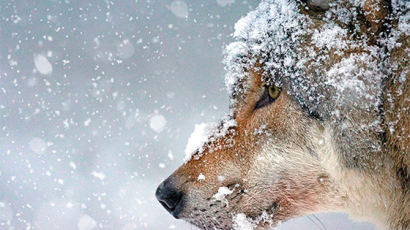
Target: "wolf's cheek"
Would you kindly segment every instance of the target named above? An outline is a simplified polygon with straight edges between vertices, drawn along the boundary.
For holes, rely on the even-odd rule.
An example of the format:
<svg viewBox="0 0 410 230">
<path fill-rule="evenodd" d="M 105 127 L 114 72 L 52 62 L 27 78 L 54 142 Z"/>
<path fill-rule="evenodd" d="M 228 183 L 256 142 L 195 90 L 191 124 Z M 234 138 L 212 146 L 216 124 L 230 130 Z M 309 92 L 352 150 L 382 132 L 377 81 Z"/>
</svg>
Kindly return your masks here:
<svg viewBox="0 0 410 230">
<path fill-rule="evenodd" d="M 290 146 L 286 143 L 271 144 L 264 145 L 261 152 L 257 153 L 251 167 L 253 169 L 248 176 L 250 187 L 254 187 L 255 191 L 251 191 L 252 194 L 260 194 L 258 200 L 265 201 L 269 198 L 269 202 L 277 206 L 273 213 L 277 219 L 282 221 L 292 217 L 309 213 L 315 210 L 319 202 L 316 196 L 318 194 L 323 194 L 323 186 L 318 182 L 318 178 L 326 174 L 321 168 L 318 160 L 315 155 L 311 154 L 308 149 L 303 149 L 296 145 Z"/>
</svg>

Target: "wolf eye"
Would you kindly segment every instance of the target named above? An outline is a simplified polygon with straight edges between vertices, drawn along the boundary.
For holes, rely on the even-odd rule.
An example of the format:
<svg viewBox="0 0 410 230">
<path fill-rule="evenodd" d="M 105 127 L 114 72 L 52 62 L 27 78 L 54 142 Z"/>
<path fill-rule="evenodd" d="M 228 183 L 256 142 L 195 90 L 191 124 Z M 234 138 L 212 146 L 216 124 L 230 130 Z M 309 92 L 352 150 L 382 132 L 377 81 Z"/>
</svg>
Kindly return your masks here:
<svg viewBox="0 0 410 230">
<path fill-rule="evenodd" d="M 272 103 L 279 97 L 281 92 L 281 88 L 274 85 L 266 85 L 265 88 L 264 92 L 262 96 L 255 105 L 255 110 L 259 108 L 263 107 Z"/>
<path fill-rule="evenodd" d="M 274 101 L 277 97 L 278 99 L 278 97 L 280 94 L 281 89 L 278 87 L 274 85 L 270 86 L 269 85 L 268 90 L 269 95 Z"/>
</svg>

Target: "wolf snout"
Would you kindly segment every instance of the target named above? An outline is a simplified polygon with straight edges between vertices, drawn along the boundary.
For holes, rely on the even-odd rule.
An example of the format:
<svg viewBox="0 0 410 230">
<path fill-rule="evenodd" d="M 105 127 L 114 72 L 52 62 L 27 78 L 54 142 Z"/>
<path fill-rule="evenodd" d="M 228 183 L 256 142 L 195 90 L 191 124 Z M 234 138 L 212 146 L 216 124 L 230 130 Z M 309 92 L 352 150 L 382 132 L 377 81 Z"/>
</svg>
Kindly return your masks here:
<svg viewBox="0 0 410 230">
<path fill-rule="evenodd" d="M 156 197 L 162 206 L 177 219 L 179 218 L 178 214 L 182 211 L 183 207 L 183 199 L 184 193 L 176 188 L 175 187 L 172 182 L 172 179 L 168 178 L 168 179 L 161 183 L 158 187 L 156 191 Z"/>
</svg>

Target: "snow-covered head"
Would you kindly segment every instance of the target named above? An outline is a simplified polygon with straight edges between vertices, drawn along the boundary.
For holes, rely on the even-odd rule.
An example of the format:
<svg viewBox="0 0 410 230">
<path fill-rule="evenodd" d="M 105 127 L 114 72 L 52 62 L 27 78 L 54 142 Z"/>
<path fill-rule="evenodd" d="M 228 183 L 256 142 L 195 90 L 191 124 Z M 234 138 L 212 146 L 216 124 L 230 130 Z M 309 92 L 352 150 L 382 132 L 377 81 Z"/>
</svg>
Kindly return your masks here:
<svg viewBox="0 0 410 230">
<path fill-rule="evenodd" d="M 387 7 L 383 1 L 341 1 L 319 0 L 305 1 L 283 0 L 263 0 L 256 9 L 236 23 L 234 37 L 236 41 L 227 46 L 225 53 L 226 85 L 231 98 L 231 113 L 218 125 L 198 125 L 187 147 L 188 161 L 159 186 L 156 194 L 162 205 L 172 214 L 204 229 L 244 229 L 270 226 L 294 217 L 321 211 L 349 210 L 350 200 L 340 179 L 340 171 L 347 169 L 367 170 L 377 164 L 377 157 L 382 150 L 382 113 L 383 81 L 398 69 L 384 54 L 397 48 L 396 40 L 409 33 L 388 24 L 400 18 L 400 3 L 393 3 L 392 7 Z"/>
</svg>

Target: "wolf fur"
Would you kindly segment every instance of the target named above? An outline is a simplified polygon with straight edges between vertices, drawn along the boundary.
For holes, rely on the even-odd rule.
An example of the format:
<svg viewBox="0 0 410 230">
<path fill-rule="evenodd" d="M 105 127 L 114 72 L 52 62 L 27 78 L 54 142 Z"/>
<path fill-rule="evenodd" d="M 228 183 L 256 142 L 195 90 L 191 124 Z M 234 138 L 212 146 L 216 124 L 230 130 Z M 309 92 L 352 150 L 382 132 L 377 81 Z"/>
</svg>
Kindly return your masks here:
<svg viewBox="0 0 410 230">
<path fill-rule="evenodd" d="M 344 211 L 353 218 L 372 222 L 381 229 L 409 229 L 410 214 L 409 157 L 409 122 L 410 92 L 408 54 L 409 50 L 408 5 L 405 1 L 366 0 L 311 1 L 266 0 L 261 2 L 258 8 L 236 23 L 235 41 L 226 48 L 227 85 L 231 98 L 231 124 L 237 124 L 229 127 L 223 135 L 217 130 L 193 157 L 167 179 L 178 190 L 184 193 L 178 212 L 173 214 L 203 229 L 241 229 L 238 219 L 246 215 L 248 223 L 255 228 L 266 228 L 295 217 L 325 211 Z M 266 85 L 274 84 L 283 88 L 280 95 L 273 103 L 256 110 L 254 105 L 262 97 Z M 223 195 L 225 200 L 215 199 L 220 187 L 226 187 L 230 192 Z M 207 179 L 197 180 L 199 175 Z"/>
</svg>

